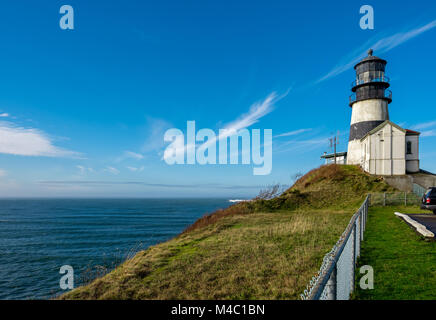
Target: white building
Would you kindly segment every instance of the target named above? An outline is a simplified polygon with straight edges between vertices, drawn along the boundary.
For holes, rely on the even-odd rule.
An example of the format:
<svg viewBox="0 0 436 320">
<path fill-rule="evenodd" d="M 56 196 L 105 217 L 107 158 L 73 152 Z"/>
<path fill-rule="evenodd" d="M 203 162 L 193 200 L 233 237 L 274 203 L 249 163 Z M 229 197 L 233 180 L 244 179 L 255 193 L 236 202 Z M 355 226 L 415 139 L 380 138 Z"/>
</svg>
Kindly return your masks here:
<svg viewBox="0 0 436 320">
<path fill-rule="evenodd" d="M 336 158 L 336 164 L 346 164 L 347 162 L 347 152 L 339 152 L 335 154 L 328 154 L 325 152 L 323 156 L 320 157 L 323 159 L 325 159 L 325 164 L 331 164 L 335 163 L 335 156 Z"/>
<path fill-rule="evenodd" d="M 366 134 L 360 141 L 361 147 L 360 164 L 364 170 L 372 174 L 379 175 L 403 175 L 407 173 L 419 172 L 419 139 L 419 133 L 414 131 L 404 129 L 388 120 L 387 120 Z"/>
<path fill-rule="evenodd" d="M 392 176 L 419 172 L 419 132 L 404 129 L 389 120 L 388 106 L 392 101 L 392 94 L 389 89 L 389 79 L 385 75 L 386 61 L 372 55 L 371 49 L 368 56 L 361 61 L 354 67 L 356 71 L 356 79 L 352 84 L 353 93 L 350 97 L 350 105 L 352 112 L 347 157 L 347 164 L 358 164 L 366 171 L 372 174 Z"/>
</svg>

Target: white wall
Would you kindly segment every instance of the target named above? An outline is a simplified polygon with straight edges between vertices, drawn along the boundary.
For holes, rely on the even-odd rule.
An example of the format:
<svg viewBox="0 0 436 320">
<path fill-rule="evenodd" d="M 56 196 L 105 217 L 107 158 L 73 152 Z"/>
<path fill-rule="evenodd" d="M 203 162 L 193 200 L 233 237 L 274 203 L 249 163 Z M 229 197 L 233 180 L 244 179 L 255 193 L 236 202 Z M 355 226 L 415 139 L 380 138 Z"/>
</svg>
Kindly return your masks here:
<svg viewBox="0 0 436 320">
<path fill-rule="evenodd" d="M 404 175 L 406 172 L 405 149 L 405 133 L 389 123 L 373 134 L 366 137 L 362 142 L 362 166 L 364 170 L 372 174 L 379 175 Z"/>
<path fill-rule="evenodd" d="M 346 164 L 346 158 L 343 156 L 337 156 L 336 159 L 336 164 Z M 333 164 L 334 162 L 334 157 L 332 158 L 325 159 L 325 164 Z"/>
<path fill-rule="evenodd" d="M 420 171 L 419 170 L 419 136 L 417 135 L 407 135 L 406 138 L 406 143 L 405 147 L 406 153 L 406 170 L 411 173 Z M 412 152 L 411 154 L 407 154 L 407 142 L 411 142 Z"/>
</svg>

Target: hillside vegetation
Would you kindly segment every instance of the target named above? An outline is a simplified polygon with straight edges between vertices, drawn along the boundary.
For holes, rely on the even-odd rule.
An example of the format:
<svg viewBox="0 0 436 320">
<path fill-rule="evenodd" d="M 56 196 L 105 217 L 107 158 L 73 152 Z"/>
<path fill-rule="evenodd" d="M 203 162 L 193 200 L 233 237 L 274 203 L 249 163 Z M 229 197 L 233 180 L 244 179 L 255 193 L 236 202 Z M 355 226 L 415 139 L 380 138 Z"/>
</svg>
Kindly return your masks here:
<svg viewBox="0 0 436 320">
<path fill-rule="evenodd" d="M 108 274 L 86 286 L 80 287 L 62 296 L 61 299 L 298 299 L 308 282 L 318 269 L 325 254 L 331 249 L 368 192 L 395 191 L 381 179 L 366 174 L 356 167 L 329 165 L 311 171 L 298 180 L 293 186 L 280 195 L 271 199 L 256 198 L 252 201 L 239 203 L 201 218 L 174 239 L 151 247 L 138 253 Z"/>
</svg>

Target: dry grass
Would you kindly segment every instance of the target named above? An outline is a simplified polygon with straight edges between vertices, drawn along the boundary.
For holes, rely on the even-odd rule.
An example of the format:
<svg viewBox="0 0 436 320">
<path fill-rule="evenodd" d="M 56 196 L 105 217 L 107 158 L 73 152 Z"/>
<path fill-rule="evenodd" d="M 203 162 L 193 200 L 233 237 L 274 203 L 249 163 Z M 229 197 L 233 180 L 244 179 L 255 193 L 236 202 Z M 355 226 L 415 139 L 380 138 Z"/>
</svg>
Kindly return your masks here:
<svg viewBox="0 0 436 320">
<path fill-rule="evenodd" d="M 310 212 L 295 212 L 255 213 L 251 215 L 227 217 L 208 227 L 193 231 L 139 253 L 114 271 L 90 285 L 74 290 L 61 298 L 67 299 L 297 299 L 307 283 L 319 267 L 323 256 L 332 246 L 344 229 L 353 211 L 337 212 L 314 211 Z"/>
<path fill-rule="evenodd" d="M 393 192 L 395 189 L 386 184 L 381 178 L 372 176 L 362 171 L 359 167 L 355 166 L 333 165 L 325 165 L 311 171 L 298 179 L 292 187 L 282 193 L 278 192 L 280 186 L 276 185 L 267 190 L 262 190 L 259 196 L 248 202 L 237 203 L 229 207 L 204 216 L 186 229 L 183 234 L 215 223 L 219 220 L 226 217 L 237 215 L 244 215 L 256 212 L 272 212 L 280 210 L 312 209 L 333 208 L 341 209 L 359 207 L 364 198 L 369 191 L 376 192 Z M 270 198 L 270 194 L 278 195 Z"/>
<path fill-rule="evenodd" d="M 313 170 L 299 179 L 292 187 L 279 196 L 272 199 L 257 199 L 253 201 L 240 203 L 201 218 L 176 238 L 140 252 L 110 273 L 86 286 L 78 288 L 62 296 L 61 299 L 298 299 L 308 282 L 318 269 L 324 256 L 336 242 L 348 223 L 351 216 L 360 205 L 368 191 L 389 191 L 393 189 L 379 179 L 366 174 L 356 167 L 329 165 Z"/>
</svg>

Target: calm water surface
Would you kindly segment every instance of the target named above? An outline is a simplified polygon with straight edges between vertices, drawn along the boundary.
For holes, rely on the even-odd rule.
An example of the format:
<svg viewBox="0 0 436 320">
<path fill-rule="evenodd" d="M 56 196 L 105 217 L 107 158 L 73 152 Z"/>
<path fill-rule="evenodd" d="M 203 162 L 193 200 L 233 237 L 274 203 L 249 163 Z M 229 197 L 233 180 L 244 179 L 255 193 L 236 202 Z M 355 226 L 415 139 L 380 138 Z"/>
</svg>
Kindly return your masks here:
<svg viewBox="0 0 436 320">
<path fill-rule="evenodd" d="M 62 265 L 70 265 L 74 268 L 76 285 L 81 282 L 85 274 L 85 270 L 97 265 L 113 266 L 123 260 L 128 254 L 174 237 L 198 218 L 219 208 L 226 208 L 229 204 L 228 199 L 124 199 L 120 200 L 60 199 L 40 200 L 0 200 L 0 299 L 47 299 L 63 292 L 59 287 L 59 270 Z"/>
</svg>

